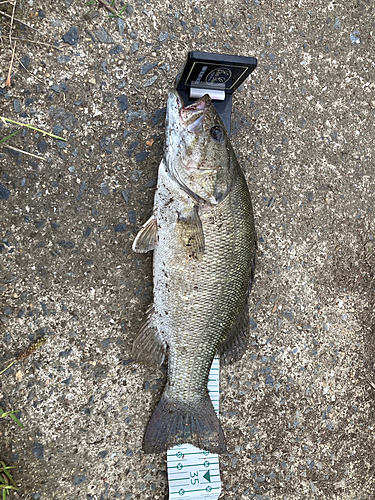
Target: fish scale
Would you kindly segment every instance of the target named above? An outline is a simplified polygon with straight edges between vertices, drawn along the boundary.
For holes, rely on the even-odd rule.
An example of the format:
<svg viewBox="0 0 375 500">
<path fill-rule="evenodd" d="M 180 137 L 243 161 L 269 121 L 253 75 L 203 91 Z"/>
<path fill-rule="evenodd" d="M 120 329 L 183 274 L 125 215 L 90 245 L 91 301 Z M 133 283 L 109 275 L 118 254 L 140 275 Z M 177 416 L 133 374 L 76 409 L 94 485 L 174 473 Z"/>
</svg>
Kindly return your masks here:
<svg viewBox="0 0 375 500">
<path fill-rule="evenodd" d="M 250 277 L 250 265 L 253 255 L 243 256 L 244 241 L 251 229 L 252 214 L 249 209 L 245 223 L 237 230 L 239 225 L 236 220 L 237 213 L 230 209 L 230 205 L 241 206 L 241 196 L 246 195 L 247 187 L 242 176 L 239 176 L 238 184 L 230 195 L 220 204 L 205 212 L 201 217 L 205 238 L 205 253 L 199 260 L 189 259 L 175 235 L 176 211 L 174 206 L 165 207 L 171 197 L 182 194 L 176 192 L 176 187 L 163 170 L 159 172 L 160 186 L 154 203 L 163 215 L 160 219 L 159 236 L 159 244 L 154 251 L 154 274 L 156 311 L 160 318 L 161 329 L 169 346 L 169 394 L 173 393 L 176 398 L 183 399 L 200 396 L 207 385 L 208 373 L 219 342 L 225 335 L 239 311 L 237 295 L 242 294 L 244 298 Z M 218 230 L 218 224 L 209 220 L 220 221 L 222 225 Z M 193 203 L 185 195 L 186 203 Z M 231 260 L 230 266 L 227 259 Z"/>
<path fill-rule="evenodd" d="M 145 433 L 143 447 L 149 453 L 163 451 L 177 444 L 189 443 L 214 453 L 226 451 L 224 436 L 207 391 L 208 376 L 215 354 L 220 351 L 224 361 L 241 357 L 246 347 L 246 332 L 248 325 L 248 294 L 255 248 L 254 220 L 248 187 L 221 120 L 207 96 L 184 109 L 176 92 L 170 92 L 167 110 L 166 152 L 159 168 L 157 189 L 155 195 L 153 215 L 140 231 L 133 245 L 135 251 L 153 250 L 154 305 L 134 342 L 133 351 L 135 359 L 149 362 L 155 359 L 159 364 L 168 354 L 168 371 L 167 382 L 160 401 L 152 416 Z"/>
</svg>

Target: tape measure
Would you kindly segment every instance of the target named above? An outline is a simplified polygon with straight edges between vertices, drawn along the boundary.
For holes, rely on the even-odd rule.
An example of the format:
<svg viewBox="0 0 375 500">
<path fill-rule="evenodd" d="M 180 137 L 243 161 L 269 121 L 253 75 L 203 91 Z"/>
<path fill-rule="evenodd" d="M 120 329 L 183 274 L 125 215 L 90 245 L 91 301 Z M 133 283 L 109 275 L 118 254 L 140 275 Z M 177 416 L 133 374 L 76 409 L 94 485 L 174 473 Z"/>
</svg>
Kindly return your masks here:
<svg viewBox="0 0 375 500">
<path fill-rule="evenodd" d="M 167 462 L 169 493 L 169 500 L 181 499 L 198 500 L 217 500 L 221 492 L 221 483 L 219 465 L 219 456 L 206 451 L 201 450 L 190 444 L 183 444 L 174 447 L 167 452 Z M 209 375 L 208 387 L 208 391 L 217 415 L 219 414 L 219 357 L 215 356 Z"/>
</svg>

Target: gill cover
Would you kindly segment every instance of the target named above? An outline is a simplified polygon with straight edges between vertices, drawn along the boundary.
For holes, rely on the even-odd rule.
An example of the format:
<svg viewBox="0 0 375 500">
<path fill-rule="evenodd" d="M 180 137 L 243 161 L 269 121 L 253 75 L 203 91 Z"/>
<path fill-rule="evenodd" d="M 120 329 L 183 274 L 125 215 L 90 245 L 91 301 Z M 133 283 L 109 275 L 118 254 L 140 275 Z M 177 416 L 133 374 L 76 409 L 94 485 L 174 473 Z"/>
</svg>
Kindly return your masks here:
<svg viewBox="0 0 375 500">
<path fill-rule="evenodd" d="M 226 129 L 220 117 L 214 107 L 209 96 L 204 96 L 186 108 L 176 90 L 169 92 L 166 121 L 166 163 L 168 171 L 178 184 L 191 196 L 203 203 L 216 204 L 222 201 L 231 189 L 234 177 L 233 159 L 234 153 L 231 147 Z"/>
</svg>

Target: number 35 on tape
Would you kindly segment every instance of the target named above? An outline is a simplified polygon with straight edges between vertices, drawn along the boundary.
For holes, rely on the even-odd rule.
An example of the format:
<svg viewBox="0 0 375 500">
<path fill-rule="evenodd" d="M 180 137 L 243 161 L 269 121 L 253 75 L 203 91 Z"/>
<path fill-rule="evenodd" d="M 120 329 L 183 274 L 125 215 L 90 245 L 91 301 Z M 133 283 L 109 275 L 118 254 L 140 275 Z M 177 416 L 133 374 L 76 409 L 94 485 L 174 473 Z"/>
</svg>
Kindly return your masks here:
<svg viewBox="0 0 375 500">
<path fill-rule="evenodd" d="M 190 444 L 181 444 L 167 451 L 167 461 L 169 492 L 169 500 L 174 500 L 180 498 L 192 500 L 217 500 L 221 492 L 221 484 L 219 466 L 219 458 L 217 454 L 213 454 L 199 449 Z M 215 410 L 218 415 L 219 408 L 219 359 L 215 356 L 210 372 L 208 386 L 208 390 Z"/>
</svg>

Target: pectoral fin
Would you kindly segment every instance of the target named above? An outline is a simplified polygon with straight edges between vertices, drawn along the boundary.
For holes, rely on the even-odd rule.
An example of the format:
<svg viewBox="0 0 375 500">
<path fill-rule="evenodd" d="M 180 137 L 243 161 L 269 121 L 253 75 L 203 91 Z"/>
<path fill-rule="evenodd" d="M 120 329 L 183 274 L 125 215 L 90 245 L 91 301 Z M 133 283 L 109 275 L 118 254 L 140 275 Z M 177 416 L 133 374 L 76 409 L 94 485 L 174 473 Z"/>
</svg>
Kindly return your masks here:
<svg viewBox="0 0 375 500">
<path fill-rule="evenodd" d="M 198 208 L 194 207 L 189 213 L 184 215 L 178 214 L 178 218 L 176 226 L 179 238 L 182 245 L 185 249 L 190 258 L 198 258 L 200 254 L 204 252 L 205 248 L 204 234 L 201 220 L 198 213 Z"/>
<path fill-rule="evenodd" d="M 149 251 L 154 249 L 158 238 L 157 233 L 158 226 L 156 217 L 151 216 L 138 233 L 133 243 L 132 248 L 134 252 L 141 253 L 145 253 Z"/>
</svg>

